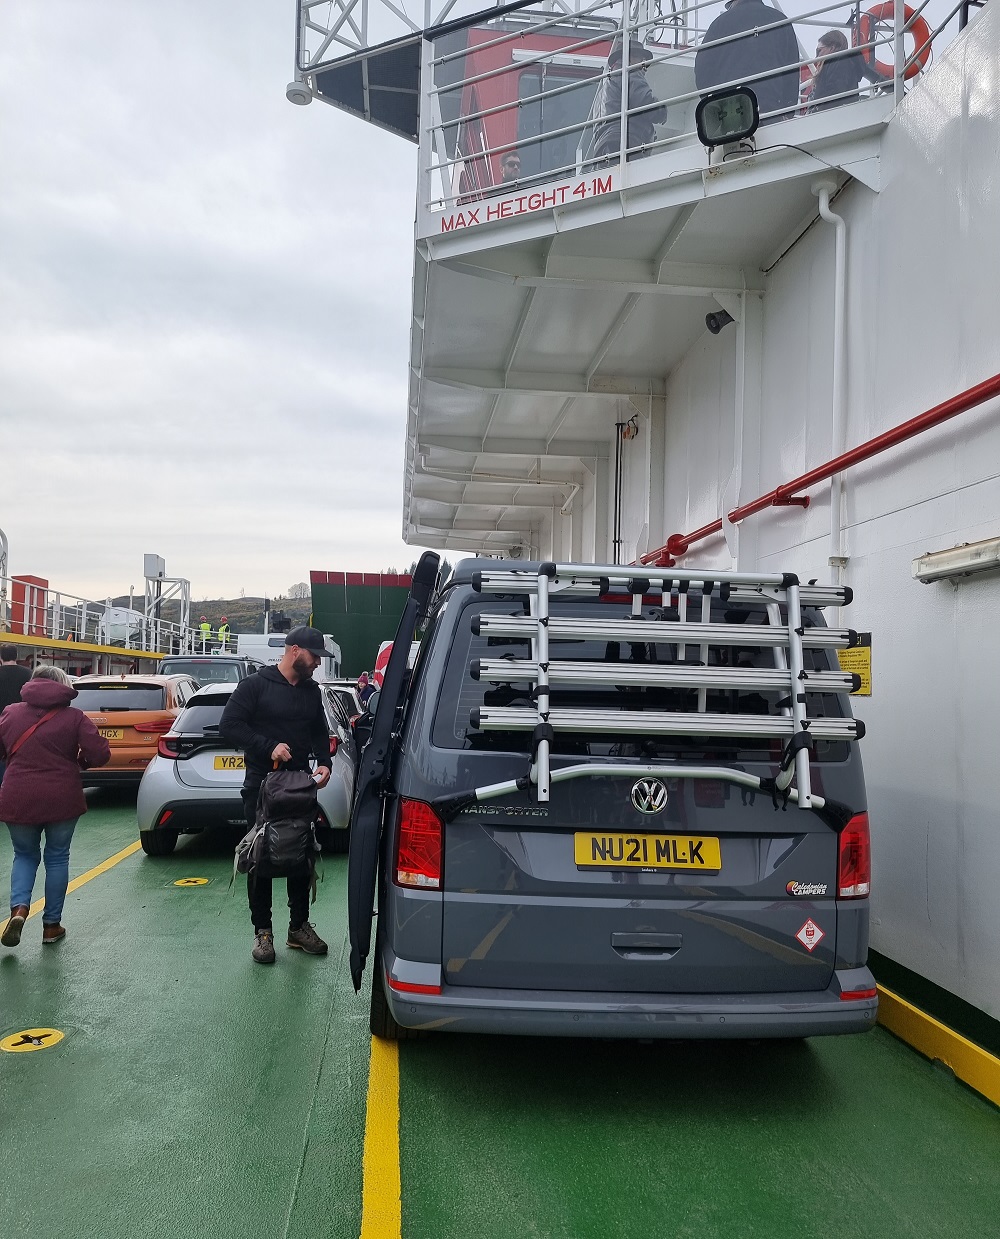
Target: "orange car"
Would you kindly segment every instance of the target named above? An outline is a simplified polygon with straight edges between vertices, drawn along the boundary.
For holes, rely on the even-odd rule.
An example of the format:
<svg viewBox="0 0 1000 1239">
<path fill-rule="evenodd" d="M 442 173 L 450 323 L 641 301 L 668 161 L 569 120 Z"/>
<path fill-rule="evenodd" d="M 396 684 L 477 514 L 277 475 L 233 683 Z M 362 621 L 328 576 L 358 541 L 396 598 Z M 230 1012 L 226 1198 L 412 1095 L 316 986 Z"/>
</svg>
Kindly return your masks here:
<svg viewBox="0 0 1000 1239">
<path fill-rule="evenodd" d="M 84 786 L 139 783 L 146 766 L 156 754 L 159 738 L 171 729 L 177 716 L 198 687 L 197 681 L 186 675 L 128 675 L 89 675 L 77 679 L 74 684 L 78 695 L 71 703 L 87 714 L 110 744 L 111 757 L 107 766 L 83 772 Z"/>
</svg>

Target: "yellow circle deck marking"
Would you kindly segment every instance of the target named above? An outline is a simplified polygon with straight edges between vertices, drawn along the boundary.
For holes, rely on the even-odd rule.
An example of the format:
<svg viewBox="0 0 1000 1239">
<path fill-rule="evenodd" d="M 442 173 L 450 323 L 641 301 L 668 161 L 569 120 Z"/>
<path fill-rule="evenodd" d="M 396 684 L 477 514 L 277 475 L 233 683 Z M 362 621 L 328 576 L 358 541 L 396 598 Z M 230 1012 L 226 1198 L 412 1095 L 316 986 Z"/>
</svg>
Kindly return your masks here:
<svg viewBox="0 0 1000 1239">
<path fill-rule="evenodd" d="M 175 881 L 172 885 L 182 887 L 199 886 L 208 884 L 210 879 L 202 877 L 189 877 Z"/>
<path fill-rule="evenodd" d="M 32 1028 L 14 1033 L 0 1040 L 0 1050 L 13 1053 L 31 1052 L 37 1050 L 51 1048 L 64 1038 L 64 1033 L 58 1030 L 49 1028 Z"/>
</svg>

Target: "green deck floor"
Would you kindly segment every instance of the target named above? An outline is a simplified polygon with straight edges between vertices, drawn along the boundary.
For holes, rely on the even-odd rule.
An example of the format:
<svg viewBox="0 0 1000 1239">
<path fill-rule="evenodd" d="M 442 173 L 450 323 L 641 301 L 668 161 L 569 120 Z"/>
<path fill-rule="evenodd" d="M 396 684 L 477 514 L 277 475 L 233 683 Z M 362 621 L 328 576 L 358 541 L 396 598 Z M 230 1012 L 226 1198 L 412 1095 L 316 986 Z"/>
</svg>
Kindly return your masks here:
<svg viewBox="0 0 1000 1239">
<path fill-rule="evenodd" d="M 37 1025 L 64 1029 L 67 1039 L 49 1051 L 0 1056 L 0 1239 L 53 1235 L 90 1239 L 351 1239 L 359 1235 L 368 1050 L 367 1003 L 353 995 L 343 961 L 345 927 L 344 860 L 330 857 L 314 918 L 332 953 L 318 960 L 279 947 L 279 963 L 269 970 L 252 964 L 244 888 L 227 893 L 231 853 L 226 840 L 207 836 L 183 841 L 172 858 L 130 857 L 70 895 L 64 920 L 71 935 L 59 946 L 42 950 L 40 917 L 30 921 L 17 951 L 0 949 L 0 1034 Z M 401 1046 L 401 1154 L 404 1239 L 675 1237 L 952 1237 L 1000 1234 L 1000 1113 L 879 1029 L 871 1035 L 791 1045 L 629 1043 L 442 1037 Z M 71 869 L 79 875 L 135 839 L 134 804 L 124 794 L 100 793 L 78 830 Z M 0 830 L 0 884 L 8 881 L 11 846 Z M 171 884 L 184 875 L 209 877 L 208 886 L 178 889 Z"/>
</svg>

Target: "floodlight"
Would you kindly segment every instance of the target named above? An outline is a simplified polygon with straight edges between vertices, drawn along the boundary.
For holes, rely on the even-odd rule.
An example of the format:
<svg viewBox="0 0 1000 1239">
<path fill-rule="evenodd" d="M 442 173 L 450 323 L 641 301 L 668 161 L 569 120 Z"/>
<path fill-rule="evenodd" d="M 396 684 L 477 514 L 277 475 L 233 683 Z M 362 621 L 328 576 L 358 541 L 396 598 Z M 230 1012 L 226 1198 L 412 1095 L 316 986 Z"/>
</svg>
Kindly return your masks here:
<svg viewBox="0 0 1000 1239">
<path fill-rule="evenodd" d="M 945 550 L 928 553 L 912 561 L 912 575 L 914 579 L 926 583 L 946 579 L 965 577 L 980 572 L 1000 570 L 1000 537 L 971 543 L 967 543 Z"/>
<path fill-rule="evenodd" d="M 744 86 L 719 91 L 702 98 L 697 106 L 695 115 L 697 134 L 702 144 L 709 148 L 737 143 L 751 136 L 758 127 L 760 118 L 757 98 L 752 90 Z"/>
</svg>

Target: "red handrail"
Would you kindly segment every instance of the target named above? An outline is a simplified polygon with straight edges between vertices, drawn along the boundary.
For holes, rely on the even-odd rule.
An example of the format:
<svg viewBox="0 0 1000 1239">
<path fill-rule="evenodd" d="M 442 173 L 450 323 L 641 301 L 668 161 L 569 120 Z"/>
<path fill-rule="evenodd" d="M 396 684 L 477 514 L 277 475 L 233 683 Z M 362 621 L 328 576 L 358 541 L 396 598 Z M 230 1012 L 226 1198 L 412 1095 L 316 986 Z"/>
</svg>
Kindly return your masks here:
<svg viewBox="0 0 1000 1239">
<path fill-rule="evenodd" d="M 730 511 L 728 515 L 730 522 L 735 523 L 768 507 L 795 505 L 808 506 L 809 497 L 797 493 L 907 440 L 1000 394 L 1000 373 L 934 407 L 926 412 L 895 427 L 757 498 Z M 685 555 L 692 544 L 722 532 L 724 522 L 720 518 L 689 534 L 674 534 L 660 547 L 641 556 L 638 562 L 658 566 L 673 566 L 673 557 Z"/>
</svg>

